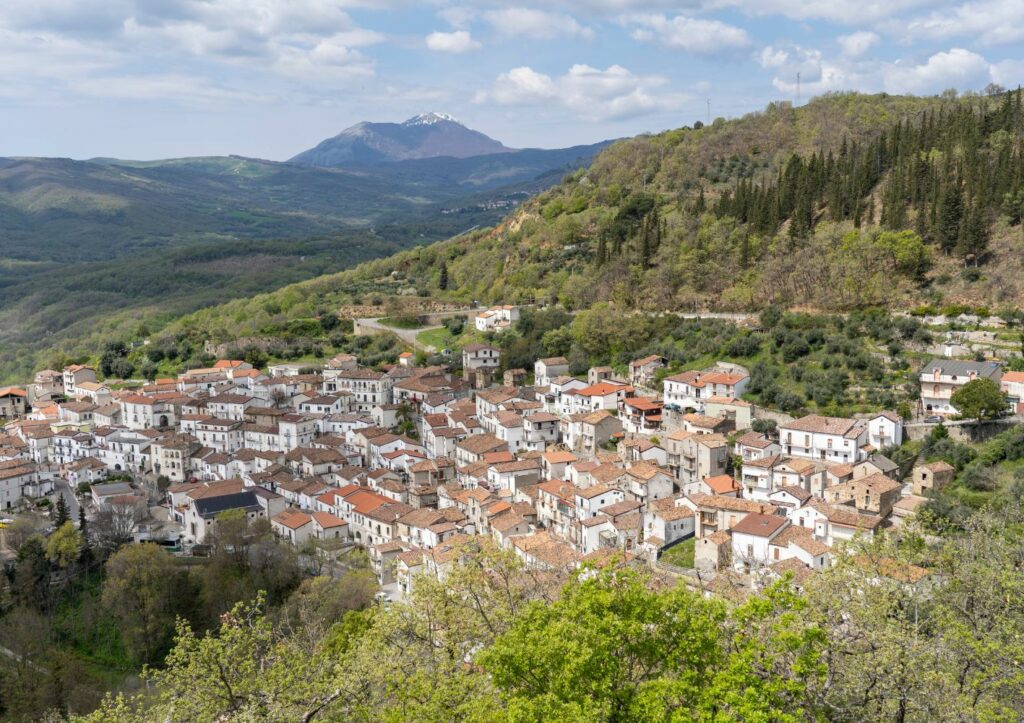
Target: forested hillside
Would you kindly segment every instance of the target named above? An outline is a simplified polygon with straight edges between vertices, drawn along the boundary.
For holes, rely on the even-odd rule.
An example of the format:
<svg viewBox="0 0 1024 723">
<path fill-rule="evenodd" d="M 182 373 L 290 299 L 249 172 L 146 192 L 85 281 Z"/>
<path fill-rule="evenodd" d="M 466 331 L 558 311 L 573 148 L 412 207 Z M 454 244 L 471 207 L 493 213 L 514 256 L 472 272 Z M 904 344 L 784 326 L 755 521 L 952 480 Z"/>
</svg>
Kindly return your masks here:
<svg viewBox="0 0 1024 723">
<path fill-rule="evenodd" d="M 292 320 L 315 317 L 342 305 L 407 294 L 474 302 L 554 301 L 574 310 L 605 300 L 621 310 L 759 310 L 768 305 L 832 312 L 871 308 L 985 308 L 997 312 L 1024 303 L 1024 238 L 1020 226 L 1024 181 L 1021 143 L 1024 124 L 1020 91 L 991 96 L 919 98 L 852 94 L 825 96 L 797 109 L 781 104 L 739 119 L 618 142 L 601 153 L 590 167 L 568 175 L 560 185 L 534 198 L 495 229 L 412 250 L 344 272 L 288 287 L 274 294 L 234 302 L 173 322 L 165 335 L 226 342 L 239 335 L 279 332 Z"/>
</svg>

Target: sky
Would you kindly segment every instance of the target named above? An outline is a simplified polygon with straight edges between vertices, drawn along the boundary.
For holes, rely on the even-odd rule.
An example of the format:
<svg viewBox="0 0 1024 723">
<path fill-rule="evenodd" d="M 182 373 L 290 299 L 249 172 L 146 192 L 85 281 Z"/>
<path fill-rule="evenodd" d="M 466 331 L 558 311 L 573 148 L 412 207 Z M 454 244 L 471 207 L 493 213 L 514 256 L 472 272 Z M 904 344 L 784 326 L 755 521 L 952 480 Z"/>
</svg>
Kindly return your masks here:
<svg viewBox="0 0 1024 723">
<path fill-rule="evenodd" d="M 444 112 L 512 147 L 561 147 L 688 125 L 708 115 L 734 117 L 779 100 L 797 101 L 796 78 L 800 75 L 800 101 L 830 91 L 936 94 L 950 88 L 978 92 L 991 82 L 1012 88 L 1024 82 L 1024 0 L 684 0 L 526 0 L 470 2 L 383 0 L 1 0 L 0 5 L 0 155 L 151 159 L 186 156 L 236 154 L 282 161 L 359 121 L 400 121 L 425 111 Z"/>
</svg>

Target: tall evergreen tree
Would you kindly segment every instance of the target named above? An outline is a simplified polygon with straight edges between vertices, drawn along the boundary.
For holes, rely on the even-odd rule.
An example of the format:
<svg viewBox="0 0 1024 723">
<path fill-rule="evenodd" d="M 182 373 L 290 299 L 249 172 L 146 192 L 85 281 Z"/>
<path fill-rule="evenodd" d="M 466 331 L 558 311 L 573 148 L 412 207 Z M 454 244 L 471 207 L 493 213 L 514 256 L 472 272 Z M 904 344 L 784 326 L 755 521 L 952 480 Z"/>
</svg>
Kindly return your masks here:
<svg viewBox="0 0 1024 723">
<path fill-rule="evenodd" d="M 961 188 L 958 182 L 951 182 L 945 189 L 939 201 L 933 233 L 934 239 L 942 251 L 947 254 L 953 251 L 960 239 L 960 230 L 963 217 L 963 201 Z"/>
<path fill-rule="evenodd" d="M 53 521 L 56 528 L 62 527 L 70 518 L 70 514 L 67 503 L 63 495 L 64 494 L 58 494 L 57 503 L 56 503 L 53 517 Z"/>
</svg>

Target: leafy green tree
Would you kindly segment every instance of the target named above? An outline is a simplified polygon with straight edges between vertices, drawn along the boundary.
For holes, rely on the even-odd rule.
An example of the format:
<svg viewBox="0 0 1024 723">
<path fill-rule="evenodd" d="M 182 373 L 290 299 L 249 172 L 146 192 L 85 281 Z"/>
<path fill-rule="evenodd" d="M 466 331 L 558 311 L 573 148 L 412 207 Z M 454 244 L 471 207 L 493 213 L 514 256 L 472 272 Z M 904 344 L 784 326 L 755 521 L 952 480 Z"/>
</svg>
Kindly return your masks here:
<svg viewBox="0 0 1024 723">
<path fill-rule="evenodd" d="M 126 647 L 139 661 L 155 663 L 170 646 L 175 630 L 175 620 L 178 615 L 187 612 L 192 595 L 187 570 L 180 567 L 176 560 L 160 547 L 152 544 L 140 544 L 123 547 L 106 562 L 102 596 L 103 602 L 118 621 Z"/>
<path fill-rule="evenodd" d="M 781 585 L 729 614 L 723 602 L 708 600 L 681 587 L 657 589 L 646 575 L 623 569 L 584 572 L 554 604 L 530 603 L 506 633 L 477 657 L 500 691 L 508 720 L 585 720 L 608 721 L 659 720 L 764 720 L 813 718 L 823 710 L 819 695 L 827 670 L 821 656 L 824 635 L 816 626 L 805 624 L 806 602 Z"/>
<path fill-rule="evenodd" d="M 46 543 L 46 554 L 51 563 L 62 569 L 69 567 L 79 559 L 83 543 L 82 533 L 70 521 L 66 521 L 51 534 Z"/>
<path fill-rule="evenodd" d="M 154 381 L 159 371 L 157 365 L 148 359 L 145 359 L 139 368 L 140 375 L 145 379 L 149 381 Z"/>
<path fill-rule="evenodd" d="M 955 391 L 951 397 L 950 402 L 962 417 L 969 419 L 991 419 L 1003 416 L 1008 413 L 1008 403 L 1005 396 L 997 383 L 989 378 L 979 378 L 970 381 Z"/>
</svg>

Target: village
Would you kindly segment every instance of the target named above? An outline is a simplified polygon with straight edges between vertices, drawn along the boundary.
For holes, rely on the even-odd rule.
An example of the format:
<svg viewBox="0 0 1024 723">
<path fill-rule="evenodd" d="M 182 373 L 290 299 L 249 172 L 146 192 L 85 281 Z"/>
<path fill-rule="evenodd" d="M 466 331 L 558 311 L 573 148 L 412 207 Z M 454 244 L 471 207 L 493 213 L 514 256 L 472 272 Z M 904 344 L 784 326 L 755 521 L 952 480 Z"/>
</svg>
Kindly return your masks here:
<svg viewBox="0 0 1024 723">
<path fill-rule="evenodd" d="M 4 516 L 44 511 L 59 497 L 89 518 L 102 515 L 124 529 L 129 542 L 153 541 L 178 554 L 200 554 L 221 513 L 239 511 L 251 520 L 266 519 L 280 539 L 325 556 L 353 546 L 366 549 L 386 600 L 407 597 L 422 573 L 441 576 L 461 546 L 483 535 L 533 567 L 567 569 L 616 556 L 692 578 L 710 589 L 726 584 L 758 589 L 787 574 L 799 581 L 829 566 L 841 543 L 905 524 L 930 494 L 953 481 L 954 468 L 942 461 L 902 469 L 884 454 L 905 442 L 907 421 L 888 409 L 847 419 L 816 415 L 788 418 L 745 401 L 749 370 L 724 362 L 654 380 L 666 360 L 653 355 L 630 362 L 627 376 L 601 366 L 572 377 L 565 357 L 536 359 L 532 369 L 505 369 L 498 346 L 476 342 L 461 349 L 461 374 L 441 365 L 417 366 L 412 351 L 377 369 L 364 367 L 354 355 L 340 354 L 311 372 L 304 364 L 271 364 L 265 371 L 231 358 L 132 388 L 107 386 L 88 365 L 38 371 L 31 385 L 0 390 L 0 511 Z M 1024 372 L 1004 372 L 997 363 L 935 359 L 920 369 L 920 411 L 934 422 L 958 413 L 949 400 L 958 388 L 977 378 L 993 379 L 1019 414 L 1024 396 Z M 476 313 L 475 328 L 499 334 L 518 320 L 518 308 L 504 305 Z M 925 570 L 903 571 L 915 583 Z"/>
</svg>

